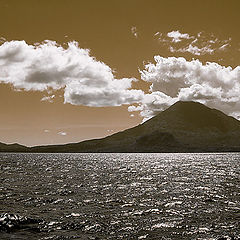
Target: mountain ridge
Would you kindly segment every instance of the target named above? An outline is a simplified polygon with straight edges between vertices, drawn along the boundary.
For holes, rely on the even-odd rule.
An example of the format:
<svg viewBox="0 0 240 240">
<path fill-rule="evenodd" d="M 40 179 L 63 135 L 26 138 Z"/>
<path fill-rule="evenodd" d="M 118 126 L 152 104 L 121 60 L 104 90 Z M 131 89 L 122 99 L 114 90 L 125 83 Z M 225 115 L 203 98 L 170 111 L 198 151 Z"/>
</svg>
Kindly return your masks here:
<svg viewBox="0 0 240 240">
<path fill-rule="evenodd" d="M 174 104 L 154 117 L 139 125 L 100 139 L 93 139 L 75 143 L 71 143 L 59 145 L 50 145 L 29 147 L 21 146 L 20 148 L 25 152 L 209 152 L 232 151 L 240 151 L 240 121 L 232 117 L 226 115 L 222 112 L 218 110 L 210 108 L 198 102 L 181 101 Z"/>
</svg>

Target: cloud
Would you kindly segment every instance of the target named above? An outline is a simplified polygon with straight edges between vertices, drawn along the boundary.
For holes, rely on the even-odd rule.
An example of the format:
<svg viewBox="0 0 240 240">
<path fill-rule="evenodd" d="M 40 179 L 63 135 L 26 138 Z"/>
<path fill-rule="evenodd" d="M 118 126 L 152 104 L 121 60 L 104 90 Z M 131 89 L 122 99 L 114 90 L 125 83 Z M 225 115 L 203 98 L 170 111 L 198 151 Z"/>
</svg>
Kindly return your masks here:
<svg viewBox="0 0 240 240">
<path fill-rule="evenodd" d="M 231 38 L 224 40 L 219 39 L 213 34 L 211 34 L 203 32 L 199 32 L 198 34 L 190 36 L 188 33 L 182 33 L 178 30 L 170 32 L 166 34 L 161 33 L 157 32 L 153 37 L 157 37 L 158 41 L 166 45 L 171 53 L 190 53 L 197 56 L 208 54 L 212 54 L 218 51 L 223 51 L 227 50 L 230 46 Z"/>
<path fill-rule="evenodd" d="M 0 37 L 0 42 L 4 43 L 6 40 L 4 37 Z"/>
<path fill-rule="evenodd" d="M 106 84 L 102 86 L 83 85 L 80 80 L 73 81 L 66 86 L 64 95 L 65 103 L 70 103 L 73 105 L 82 105 L 94 107 L 115 106 L 120 106 L 125 104 L 129 104 L 139 102 L 141 102 L 144 95 L 143 91 L 134 89 L 128 90 L 131 86 L 133 79 L 129 79 L 128 78 L 117 80 L 113 79 Z"/>
<path fill-rule="evenodd" d="M 43 101 L 44 101 L 52 103 L 54 98 L 55 98 L 55 95 L 50 95 L 52 96 L 45 96 L 40 100 Z"/>
<path fill-rule="evenodd" d="M 11 41 L 3 43 L 0 47 L 0 83 L 12 84 L 16 90 L 35 91 L 52 91 L 60 89 L 64 89 L 64 102 L 76 105 L 81 105 L 98 107 L 109 106 L 118 106 L 137 102 L 141 101 L 144 94 L 141 90 L 131 89 L 132 82 L 137 80 L 133 78 L 116 79 L 111 68 L 104 63 L 96 60 L 94 57 L 90 56 L 89 50 L 80 48 L 76 42 L 70 42 L 65 48 L 52 41 L 46 41 L 40 44 L 30 45 L 23 41 Z M 52 101 L 53 96 L 43 97 L 41 101 Z"/>
<path fill-rule="evenodd" d="M 55 42 L 49 41 L 33 45 L 29 45 L 24 41 L 13 41 L 3 43 L 0 47 L 0 83 L 11 84 L 16 90 L 33 91 L 46 91 L 51 95 L 42 97 L 41 101 L 51 101 L 55 98 L 54 91 L 62 88 L 64 92 L 64 102 L 76 105 L 81 105 L 95 107 L 100 107 L 130 105 L 128 108 L 129 112 L 139 111 L 145 120 L 164 110 L 175 102 L 180 100 L 187 101 L 199 101 L 211 107 L 219 109 L 235 117 L 240 118 L 240 66 L 234 68 L 222 66 L 214 62 L 209 62 L 204 64 L 197 60 L 188 61 L 184 58 L 180 58 L 172 57 L 166 58 L 159 56 L 154 57 L 155 63 L 146 64 L 144 69 L 140 71 L 142 80 L 151 84 L 149 91 L 146 95 L 142 90 L 132 89 L 132 83 L 137 80 L 133 78 L 126 78 L 116 79 L 111 68 L 103 62 L 97 61 L 94 57 L 90 56 L 89 50 L 81 49 L 76 42 L 70 42 L 65 49 Z M 203 55 L 205 42 L 203 40 L 201 47 L 191 49 L 192 53 L 197 54 L 200 50 Z M 207 40 L 210 47 L 220 41 L 214 37 L 211 41 Z M 226 49 L 229 39 L 221 43 L 220 48 Z M 191 40 L 192 47 L 198 42 L 198 39 Z M 64 136 L 64 132 L 59 132 L 59 134 Z M 163 36 L 159 32 L 158 36 Z"/>
<path fill-rule="evenodd" d="M 190 35 L 186 33 L 183 33 L 185 34 L 179 32 L 179 30 L 175 31 L 169 32 L 168 31 L 167 36 L 172 39 L 172 42 L 180 42 L 184 39 L 190 39 L 193 37 L 190 37 Z"/>
<path fill-rule="evenodd" d="M 180 48 L 178 49 L 171 46 L 170 47 L 170 52 L 176 53 L 174 52 L 180 52 L 185 53 L 183 52 L 188 52 L 194 55 L 198 55 L 199 57 L 199 55 L 212 54 L 214 52 L 214 48 L 213 50 L 210 46 L 207 46 L 200 48 L 198 46 L 194 46 L 192 43 L 190 44 L 186 47 L 184 48 Z"/>
<path fill-rule="evenodd" d="M 208 54 L 212 54 L 216 52 L 217 51 L 225 51 L 230 46 L 230 42 L 227 40 L 222 41 L 217 39 L 205 41 L 201 39 L 196 39 L 189 43 L 184 47 L 180 47 L 172 46 L 169 47 L 170 52 L 174 53 L 178 52 L 185 53 L 187 52 L 197 56 Z"/>
<path fill-rule="evenodd" d="M 141 111 L 141 115 L 146 119 L 150 118 L 171 105 L 175 102 L 180 100 L 185 101 L 197 101 L 206 104 L 207 106 L 215 108 L 235 117 L 239 115 L 240 109 L 240 66 L 235 68 L 222 66 L 214 62 L 209 62 L 204 64 L 197 60 L 188 61 L 182 57 L 170 57 L 166 58 L 159 56 L 154 56 L 155 63 L 145 64 L 145 69 L 140 72 L 142 80 L 152 83 L 149 89 L 150 93 L 145 95 L 142 101 L 142 103 L 136 106 L 131 106 L 127 109 L 131 112 L 134 111 Z"/>
<path fill-rule="evenodd" d="M 47 129 L 46 130 L 45 128 L 44 133 L 49 133 L 51 131 Z"/>
<path fill-rule="evenodd" d="M 153 92 L 145 95 L 143 101 L 137 106 L 129 106 L 128 109 L 129 112 L 140 111 L 140 115 L 143 117 L 143 121 L 145 121 L 152 117 L 156 115 L 167 108 L 173 104 L 177 101 L 177 98 L 173 98 L 167 95 L 160 91 L 155 91 Z"/>
<path fill-rule="evenodd" d="M 62 131 L 60 131 L 59 133 L 58 131 L 58 135 L 65 136 L 67 135 L 67 133 Z"/>
<path fill-rule="evenodd" d="M 220 48 L 219 46 L 219 50 L 222 50 L 223 51 L 227 49 L 228 46 L 229 48 L 230 43 L 225 43 L 227 44 L 223 44 Z"/>
<path fill-rule="evenodd" d="M 131 32 L 135 38 L 138 38 L 138 34 L 137 29 L 134 25 L 132 28 L 131 26 Z"/>
</svg>

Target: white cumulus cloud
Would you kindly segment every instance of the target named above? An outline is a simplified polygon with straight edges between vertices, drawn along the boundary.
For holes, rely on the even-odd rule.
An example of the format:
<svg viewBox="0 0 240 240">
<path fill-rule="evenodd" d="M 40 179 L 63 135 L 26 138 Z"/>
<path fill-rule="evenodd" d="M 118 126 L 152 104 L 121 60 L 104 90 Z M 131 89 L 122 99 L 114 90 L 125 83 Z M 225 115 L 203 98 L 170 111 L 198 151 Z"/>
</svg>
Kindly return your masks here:
<svg viewBox="0 0 240 240">
<path fill-rule="evenodd" d="M 184 58 L 170 57 L 166 58 L 159 56 L 154 56 L 155 63 L 145 64 L 145 70 L 140 71 L 142 80 L 146 81 L 151 83 L 150 89 L 150 93 L 145 95 L 142 103 L 137 106 L 130 106 L 128 111 L 141 111 L 141 115 L 146 119 L 150 118 L 171 105 L 175 102 L 180 100 L 185 101 L 198 101 L 207 105 L 208 106 L 221 110 L 227 114 L 237 117 L 239 113 L 240 109 L 240 66 L 235 68 L 222 66 L 214 62 L 209 62 L 204 64 L 197 60 L 188 61 Z"/>
<path fill-rule="evenodd" d="M 11 84 L 16 90 L 33 91 L 47 91 L 51 95 L 43 97 L 41 101 L 51 101 L 55 98 L 54 91 L 62 88 L 64 92 L 64 102 L 76 105 L 81 105 L 97 107 L 129 105 L 129 112 L 139 111 L 145 120 L 157 114 L 179 100 L 188 101 L 198 101 L 203 103 L 210 107 L 216 108 L 239 119 L 240 117 L 240 66 L 235 68 L 222 66 L 214 62 L 209 62 L 204 64 L 198 60 L 187 61 L 185 58 L 170 57 L 166 58 L 159 56 L 154 57 L 155 62 L 146 64 L 145 69 L 140 71 L 142 80 L 151 84 L 149 91 L 146 95 L 142 90 L 132 89 L 132 83 L 137 80 L 133 78 L 128 78 L 116 79 L 111 68 L 103 62 L 98 61 L 90 55 L 89 51 L 85 49 L 81 49 L 76 42 L 71 42 L 64 48 L 51 41 L 47 41 L 37 45 L 30 45 L 23 41 L 13 41 L 3 43 L 0 47 L 0 83 Z M 220 45 L 225 49 L 229 45 Z M 59 134 L 64 136 L 64 132 L 59 132 Z M 227 40 L 223 44 L 228 44 Z"/>
<path fill-rule="evenodd" d="M 12 84 L 15 89 L 19 89 L 27 91 L 50 91 L 64 88 L 64 102 L 77 105 L 82 105 L 98 107 L 107 106 L 119 106 L 124 104 L 128 104 L 141 101 L 144 94 L 141 90 L 131 90 L 131 83 L 137 79 L 131 78 L 116 79 L 111 68 L 103 62 L 98 61 L 89 54 L 89 50 L 80 48 L 76 42 L 69 42 L 67 48 L 60 47 L 56 42 L 50 41 L 46 41 L 41 44 L 30 45 L 23 41 L 12 41 L 3 43 L 0 47 L 0 83 Z M 53 96 L 43 97 L 41 101 L 52 101 Z"/>
<path fill-rule="evenodd" d="M 64 95 L 65 103 L 70 103 L 74 105 L 82 105 L 94 107 L 115 106 L 120 106 L 126 104 L 136 103 L 141 101 L 144 95 L 143 91 L 139 90 L 131 89 L 130 90 L 133 79 L 124 78 L 119 80 L 111 79 L 108 83 L 101 86 L 96 86 L 89 84 L 82 84 L 81 80 L 73 81 L 66 86 Z"/>
</svg>

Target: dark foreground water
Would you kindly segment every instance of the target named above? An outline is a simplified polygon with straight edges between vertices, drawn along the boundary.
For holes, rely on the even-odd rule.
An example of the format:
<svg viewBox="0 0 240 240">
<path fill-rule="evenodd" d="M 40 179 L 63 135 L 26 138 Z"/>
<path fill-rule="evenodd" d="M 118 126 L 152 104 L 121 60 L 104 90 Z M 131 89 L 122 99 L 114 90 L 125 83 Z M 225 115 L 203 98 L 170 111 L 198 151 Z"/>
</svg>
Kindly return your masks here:
<svg viewBox="0 0 240 240">
<path fill-rule="evenodd" d="M 232 153 L 225 154 L 0 154 L 0 239 L 57 239 L 148 239 L 222 239 L 240 239 L 240 154 Z"/>
</svg>

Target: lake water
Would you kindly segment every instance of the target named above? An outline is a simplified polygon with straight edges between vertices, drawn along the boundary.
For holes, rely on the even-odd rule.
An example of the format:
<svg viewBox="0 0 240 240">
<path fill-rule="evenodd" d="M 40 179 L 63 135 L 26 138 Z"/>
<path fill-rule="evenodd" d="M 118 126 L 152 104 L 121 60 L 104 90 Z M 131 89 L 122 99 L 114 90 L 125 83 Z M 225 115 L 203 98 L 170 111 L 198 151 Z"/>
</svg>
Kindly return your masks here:
<svg viewBox="0 0 240 240">
<path fill-rule="evenodd" d="M 1 153 L 0 158 L 0 239 L 52 239 L 56 240 L 73 239 L 157 239 L 240 239 L 240 153 L 194 154 L 93 154 L 9 154 Z"/>
</svg>

